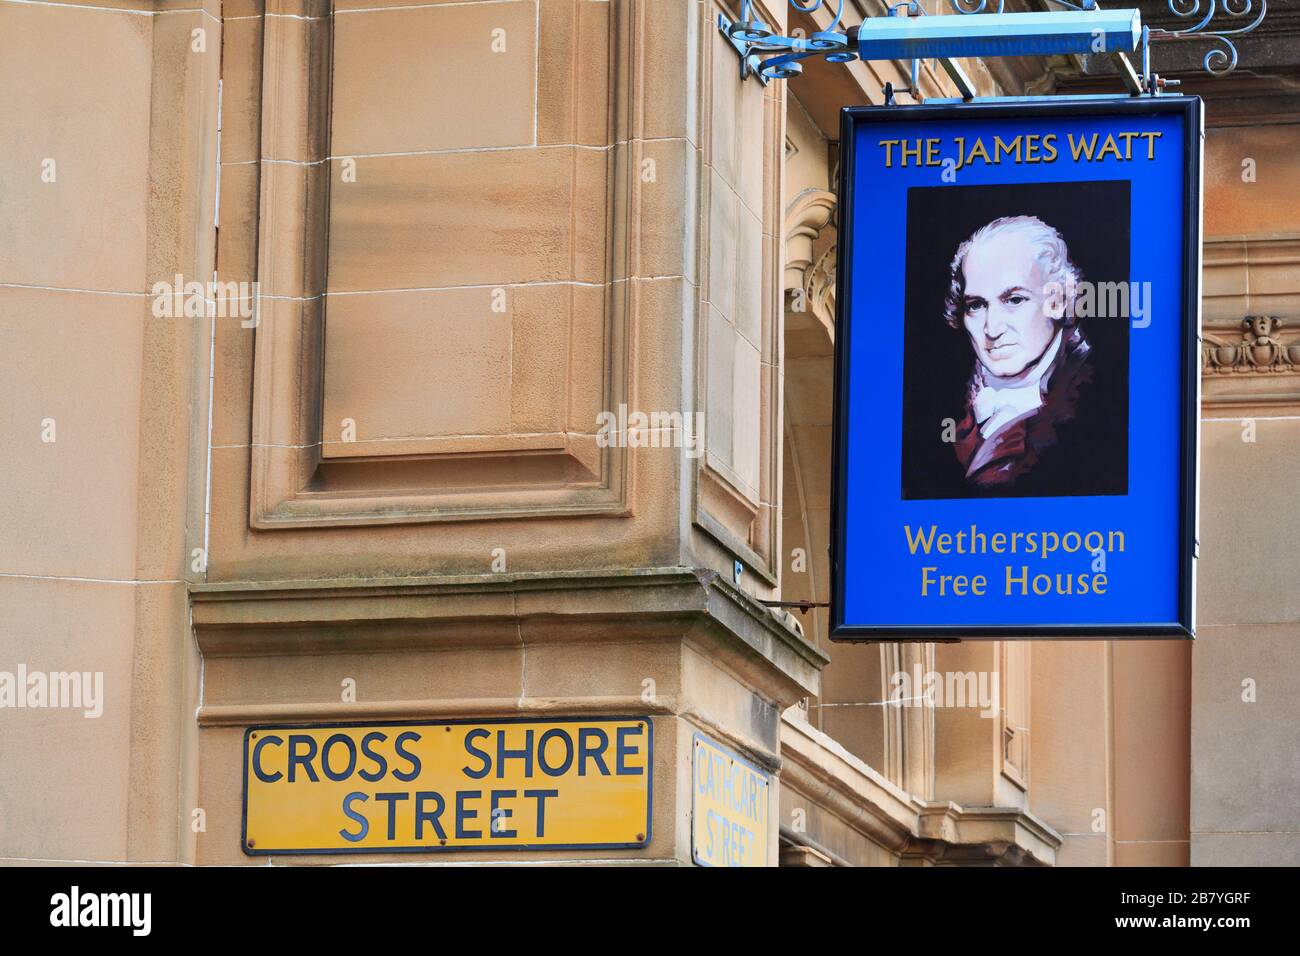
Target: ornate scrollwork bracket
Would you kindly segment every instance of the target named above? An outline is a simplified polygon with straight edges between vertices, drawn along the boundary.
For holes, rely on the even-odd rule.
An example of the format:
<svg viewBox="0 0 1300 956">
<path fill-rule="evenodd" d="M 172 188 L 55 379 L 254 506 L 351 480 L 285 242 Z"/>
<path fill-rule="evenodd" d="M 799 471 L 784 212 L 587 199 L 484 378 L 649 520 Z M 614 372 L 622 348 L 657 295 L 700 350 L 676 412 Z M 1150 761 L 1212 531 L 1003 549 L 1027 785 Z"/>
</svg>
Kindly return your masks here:
<svg viewBox="0 0 1300 956">
<path fill-rule="evenodd" d="M 1267 0 L 1188 0 L 1167 0 L 1168 10 L 1181 21 L 1195 21 L 1181 29 L 1146 28 L 1150 42 L 1194 42 L 1209 43 L 1212 47 L 1205 53 L 1202 63 L 1204 69 L 1211 75 L 1222 76 L 1237 68 L 1238 56 L 1233 38 L 1252 32 L 1263 22 L 1267 12 Z"/>
<path fill-rule="evenodd" d="M 949 61 L 965 57 L 1046 55 L 1057 53 L 1105 53 L 1124 61 L 1121 72 L 1133 91 L 1154 94 L 1176 83 L 1156 77 L 1150 70 L 1150 44 L 1166 42 L 1198 42 L 1211 44 L 1202 62 L 1206 71 L 1215 77 L 1231 72 L 1239 62 L 1234 39 L 1259 27 L 1267 13 L 1267 0 L 1167 0 L 1169 10 L 1178 21 L 1189 21 L 1181 30 L 1142 26 L 1137 10 L 1104 11 L 1095 0 L 1045 0 L 1057 10 L 1035 13 L 1006 13 L 1004 0 L 947 0 L 953 14 L 926 18 L 926 11 L 914 0 L 888 5 L 886 17 L 872 18 L 854 27 L 843 26 L 844 0 L 786 0 L 793 11 L 810 15 L 824 10 L 831 16 L 828 25 L 810 35 L 782 35 L 757 17 L 753 0 L 741 0 L 739 18 L 733 21 L 719 14 L 718 28 L 740 55 L 742 79 L 753 75 L 764 83 L 801 74 L 804 60 L 818 56 L 829 62 L 849 62 L 859 59 L 912 59 L 913 89 L 919 58 L 939 58 L 965 96 L 973 95 L 963 74 Z M 1142 68 L 1140 84 L 1123 55 L 1140 51 Z M 971 17 L 968 27 L 961 24 L 962 17 Z"/>
</svg>

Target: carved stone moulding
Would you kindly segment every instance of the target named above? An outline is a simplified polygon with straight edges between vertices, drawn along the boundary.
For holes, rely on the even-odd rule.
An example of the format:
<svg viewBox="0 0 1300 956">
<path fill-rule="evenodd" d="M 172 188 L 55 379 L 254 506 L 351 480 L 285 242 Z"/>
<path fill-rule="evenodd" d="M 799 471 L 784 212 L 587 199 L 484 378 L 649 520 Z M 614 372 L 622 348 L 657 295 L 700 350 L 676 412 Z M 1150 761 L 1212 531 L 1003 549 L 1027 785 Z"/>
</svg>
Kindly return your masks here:
<svg viewBox="0 0 1300 956">
<path fill-rule="evenodd" d="M 1202 403 L 1205 408 L 1230 407 L 1236 412 L 1246 414 L 1256 409 L 1272 411 L 1300 407 L 1300 334 L 1286 330 L 1289 324 L 1277 316 L 1249 315 L 1241 319 L 1239 331 L 1229 331 L 1218 328 L 1207 329 L 1202 335 Z"/>
<path fill-rule="evenodd" d="M 1272 374 L 1300 373 L 1300 337 L 1294 333 L 1285 336 L 1280 332 L 1286 325 L 1278 316 L 1253 315 L 1244 317 L 1241 322 L 1242 333 L 1238 341 L 1232 341 L 1230 337 L 1222 333 L 1208 332 L 1203 336 L 1203 365 L 1207 373 L 1250 372 Z"/>
<path fill-rule="evenodd" d="M 1300 235 L 1227 236 L 1207 237 L 1204 244 L 1203 269 L 1202 399 L 1207 410 L 1221 407 L 1237 414 L 1289 412 L 1300 405 L 1300 310 Z"/>
<path fill-rule="evenodd" d="M 785 331 L 789 358 L 822 353 L 829 356 L 833 344 L 836 304 L 837 231 L 835 225 L 837 198 L 833 192 L 817 189 L 806 189 L 791 200 L 786 209 L 784 226 L 785 248 L 784 284 L 786 315 Z"/>
</svg>

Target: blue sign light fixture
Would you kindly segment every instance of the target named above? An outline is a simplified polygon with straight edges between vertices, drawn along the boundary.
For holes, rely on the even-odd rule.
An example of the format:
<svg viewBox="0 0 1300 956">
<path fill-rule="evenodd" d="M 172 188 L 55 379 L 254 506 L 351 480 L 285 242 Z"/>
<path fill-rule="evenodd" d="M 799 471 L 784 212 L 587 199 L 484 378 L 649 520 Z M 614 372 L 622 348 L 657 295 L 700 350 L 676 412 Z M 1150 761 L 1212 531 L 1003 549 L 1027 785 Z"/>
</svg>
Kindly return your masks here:
<svg viewBox="0 0 1300 956">
<path fill-rule="evenodd" d="M 1071 14 L 1058 12 L 1002 13 L 973 17 L 954 15 L 907 17 L 893 16 L 869 19 L 858 27 L 855 47 L 862 60 L 884 60 L 939 57 L 960 58 L 1064 54 L 1106 51 L 1135 52 L 1141 39 L 1141 24 L 1138 10 L 1104 11 L 1096 8 Z"/>
<path fill-rule="evenodd" d="M 717 25 L 740 54 L 742 78 L 755 74 L 762 82 L 793 77 L 802 72 L 802 60 L 818 55 L 831 62 L 911 59 L 915 78 L 917 60 L 936 57 L 966 98 L 974 97 L 973 85 L 956 64 L 955 59 L 1065 54 L 1108 54 L 1131 93 L 1157 93 L 1167 83 L 1150 72 L 1149 44 L 1170 40 L 1196 40 L 1217 44 L 1204 55 L 1203 67 L 1214 76 L 1230 72 L 1237 66 L 1237 52 L 1231 38 L 1252 31 L 1264 20 L 1268 0 L 1166 0 L 1175 18 L 1197 21 L 1181 31 L 1144 27 L 1137 9 L 1102 10 L 1095 0 L 1046 0 L 1063 11 L 1005 13 L 1005 0 L 996 0 L 996 9 L 990 9 L 990 0 L 948 0 L 952 15 L 928 16 L 916 0 L 910 0 L 888 7 L 888 16 L 871 18 L 847 29 L 843 24 L 844 0 L 831 13 L 833 0 L 788 0 L 791 8 L 799 13 L 830 15 L 830 23 L 808 36 L 783 36 L 755 17 L 752 0 L 741 0 L 739 20 L 731 21 L 720 14 Z M 1125 55 L 1140 51 L 1142 71 L 1140 78 Z M 1245 22 L 1235 28 L 1227 20 Z"/>
</svg>

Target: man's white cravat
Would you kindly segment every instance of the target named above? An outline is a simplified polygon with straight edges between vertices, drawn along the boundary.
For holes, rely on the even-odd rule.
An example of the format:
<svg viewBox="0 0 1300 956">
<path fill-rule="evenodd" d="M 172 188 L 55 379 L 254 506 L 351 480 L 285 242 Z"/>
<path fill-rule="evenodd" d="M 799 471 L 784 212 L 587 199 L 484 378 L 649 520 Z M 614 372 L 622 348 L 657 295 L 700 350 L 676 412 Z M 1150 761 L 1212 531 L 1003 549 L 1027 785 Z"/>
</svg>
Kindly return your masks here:
<svg viewBox="0 0 1300 956">
<path fill-rule="evenodd" d="M 976 390 L 972 400 L 972 410 L 983 437 L 987 439 L 1015 420 L 1035 411 L 1043 405 L 1043 391 L 1047 384 L 1045 379 L 1060 348 L 1062 332 L 1058 330 L 1051 344 L 1038 361 L 1017 376 L 1003 379 L 990 374 L 982 364 L 978 367 Z"/>
</svg>

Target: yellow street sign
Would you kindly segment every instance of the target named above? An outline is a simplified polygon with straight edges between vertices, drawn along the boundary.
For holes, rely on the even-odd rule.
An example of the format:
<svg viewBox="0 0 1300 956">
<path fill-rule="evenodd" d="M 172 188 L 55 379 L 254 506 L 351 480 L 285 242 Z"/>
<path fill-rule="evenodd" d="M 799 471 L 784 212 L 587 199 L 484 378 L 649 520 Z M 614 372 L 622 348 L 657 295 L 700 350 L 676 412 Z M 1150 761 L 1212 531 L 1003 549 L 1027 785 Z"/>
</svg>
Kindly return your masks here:
<svg viewBox="0 0 1300 956">
<path fill-rule="evenodd" d="M 455 720 L 424 723 L 358 723 L 333 726 L 251 727 L 245 734 L 243 850 L 248 854 L 418 852 L 461 849 L 620 848 L 645 846 L 650 839 L 652 752 L 652 727 L 649 718 Z"/>
<path fill-rule="evenodd" d="M 698 732 L 694 736 L 692 751 L 692 852 L 694 861 L 703 866 L 736 867 L 766 866 L 768 861 L 769 803 L 771 776 L 729 749 L 722 747 Z"/>
</svg>

